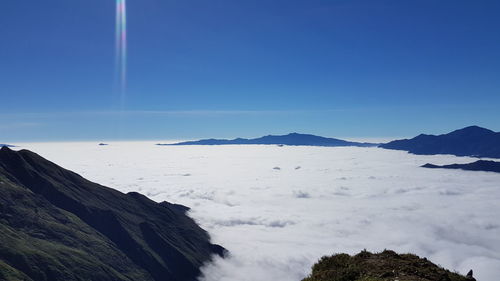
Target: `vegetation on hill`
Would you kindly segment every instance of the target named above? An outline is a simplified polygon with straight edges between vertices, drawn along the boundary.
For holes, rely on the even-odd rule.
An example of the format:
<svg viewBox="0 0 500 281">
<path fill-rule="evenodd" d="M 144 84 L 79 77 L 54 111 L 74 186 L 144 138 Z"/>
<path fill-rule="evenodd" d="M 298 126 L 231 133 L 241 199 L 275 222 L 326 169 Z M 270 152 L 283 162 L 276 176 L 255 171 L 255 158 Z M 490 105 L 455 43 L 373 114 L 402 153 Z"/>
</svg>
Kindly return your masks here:
<svg viewBox="0 0 500 281">
<path fill-rule="evenodd" d="M 22 280 L 45 281 L 89 280 L 98 281 L 138 280 L 145 281 L 151 280 L 194 281 L 200 272 L 199 268 L 210 259 L 213 254 L 223 255 L 225 250 L 221 247 L 210 243 L 208 234 L 185 214 L 186 207 L 163 202 L 159 204 L 137 193 L 124 194 L 115 190 L 93 183 L 44 159 L 36 154 L 25 150 L 16 152 L 5 147 L 0 150 L 0 280 Z"/>
<path fill-rule="evenodd" d="M 472 273 L 467 277 L 451 272 L 436 265 L 425 258 L 421 258 L 412 254 L 398 254 L 393 251 L 387 250 L 376 254 L 367 251 L 363 251 L 353 256 L 346 254 L 338 254 L 328 257 L 322 257 L 319 262 L 313 265 L 311 275 L 301 281 L 392 281 L 396 280 L 403 281 L 473 281 Z"/>
</svg>

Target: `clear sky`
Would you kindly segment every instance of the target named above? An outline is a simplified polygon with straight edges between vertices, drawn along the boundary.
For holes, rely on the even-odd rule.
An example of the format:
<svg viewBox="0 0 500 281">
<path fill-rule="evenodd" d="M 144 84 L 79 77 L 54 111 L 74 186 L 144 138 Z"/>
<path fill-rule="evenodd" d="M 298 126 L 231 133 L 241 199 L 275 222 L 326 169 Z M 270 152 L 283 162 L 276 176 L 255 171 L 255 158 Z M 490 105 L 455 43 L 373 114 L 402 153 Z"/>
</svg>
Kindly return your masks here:
<svg viewBox="0 0 500 281">
<path fill-rule="evenodd" d="M 115 85 L 115 0 L 2 0 L 0 4 L 0 142 L 48 140 L 180 139 L 206 137 L 252 137 L 296 131 L 327 136 L 354 137 L 412 136 L 421 133 L 442 133 L 470 125 L 480 125 L 500 132 L 500 1 L 466 0 L 251 0 L 128 0 L 128 86 L 122 107 Z"/>
</svg>

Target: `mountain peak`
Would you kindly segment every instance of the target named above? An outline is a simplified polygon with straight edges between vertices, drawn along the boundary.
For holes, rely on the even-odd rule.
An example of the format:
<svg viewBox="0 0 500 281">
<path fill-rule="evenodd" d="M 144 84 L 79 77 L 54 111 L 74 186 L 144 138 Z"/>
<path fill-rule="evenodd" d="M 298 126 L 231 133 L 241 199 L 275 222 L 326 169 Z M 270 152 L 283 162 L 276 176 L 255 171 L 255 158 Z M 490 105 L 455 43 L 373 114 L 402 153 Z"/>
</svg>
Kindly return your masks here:
<svg viewBox="0 0 500 281">
<path fill-rule="evenodd" d="M 362 143 L 347 141 L 339 139 L 323 137 L 310 134 L 304 134 L 293 132 L 286 135 L 267 135 L 259 138 L 247 139 L 237 138 L 232 140 L 222 139 L 206 139 L 195 141 L 190 141 L 172 144 L 170 145 L 229 145 L 227 144 L 236 145 L 240 144 L 249 145 L 249 144 L 256 145 L 279 145 L 302 146 L 321 146 L 325 147 L 352 146 L 364 147 L 375 146 L 378 144 Z"/>
<path fill-rule="evenodd" d="M 390 149 L 405 150 L 411 153 L 423 155 L 448 154 L 452 154 L 458 156 L 487 157 L 494 158 L 500 158 L 500 134 L 488 129 L 477 126 L 469 126 L 446 134 L 438 135 L 428 135 L 422 134 L 412 139 L 398 140 L 381 145 L 380 147 Z"/>
<path fill-rule="evenodd" d="M 470 126 L 460 129 L 456 130 L 450 133 L 451 134 L 494 134 L 495 132 L 491 130 L 481 127 L 480 127 L 476 125 L 472 125 L 474 126 Z"/>
</svg>

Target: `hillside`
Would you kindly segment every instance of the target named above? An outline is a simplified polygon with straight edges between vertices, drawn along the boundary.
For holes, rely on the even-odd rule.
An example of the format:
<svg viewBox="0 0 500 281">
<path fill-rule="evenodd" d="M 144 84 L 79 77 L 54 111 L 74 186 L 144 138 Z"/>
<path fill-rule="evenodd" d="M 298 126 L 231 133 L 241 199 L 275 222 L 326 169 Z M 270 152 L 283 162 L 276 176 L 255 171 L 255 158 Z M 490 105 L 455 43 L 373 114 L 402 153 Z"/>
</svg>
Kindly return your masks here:
<svg viewBox="0 0 500 281">
<path fill-rule="evenodd" d="M 190 281 L 195 279 L 202 264 L 210 260 L 212 254 L 224 255 L 225 250 L 221 247 L 210 243 L 208 234 L 185 214 L 185 207 L 164 202 L 159 204 L 137 193 L 124 194 L 115 190 L 93 183 L 70 171 L 64 169 L 27 150 L 16 152 L 4 146 L 0 151 L 0 280 L 32 280 L 37 281 L 82 280 L 163 280 Z"/>
<path fill-rule="evenodd" d="M 363 251 L 353 256 L 346 254 L 338 254 L 328 257 L 324 257 L 312 267 L 312 272 L 310 276 L 301 281 L 392 281 L 396 280 L 403 281 L 476 281 L 472 276 L 472 271 L 465 277 L 442 268 L 436 265 L 425 258 L 419 258 L 418 256 L 410 254 L 398 254 L 390 250 L 386 250 L 380 253 L 375 254 L 365 251 Z"/>
</svg>

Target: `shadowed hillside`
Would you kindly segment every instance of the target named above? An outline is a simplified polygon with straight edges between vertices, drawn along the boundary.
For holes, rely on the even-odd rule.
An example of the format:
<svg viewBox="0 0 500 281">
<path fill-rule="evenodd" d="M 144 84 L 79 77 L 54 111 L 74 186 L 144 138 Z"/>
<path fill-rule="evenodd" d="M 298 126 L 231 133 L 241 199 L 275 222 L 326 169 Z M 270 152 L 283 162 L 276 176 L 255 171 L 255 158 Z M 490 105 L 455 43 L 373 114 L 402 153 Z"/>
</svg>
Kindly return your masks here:
<svg viewBox="0 0 500 281">
<path fill-rule="evenodd" d="M 79 280 L 195 280 L 203 263 L 209 261 L 212 254 L 223 255 L 225 250 L 221 247 L 210 243 L 208 234 L 185 214 L 186 207 L 163 202 L 159 204 L 137 193 L 124 194 L 115 190 L 93 183 L 72 172 L 62 168 L 32 152 L 24 150 L 16 152 L 4 146 L 0 151 L 0 280 L 34 280 L 38 281 Z"/>
<path fill-rule="evenodd" d="M 427 135 L 423 134 L 411 139 L 396 140 L 379 146 L 383 148 L 398 150 L 404 150 L 414 154 L 424 155 L 445 154 L 451 154 L 459 156 L 487 157 L 496 158 L 500 158 L 500 133 L 476 126 L 470 126 L 447 134 L 439 135 Z"/>
<path fill-rule="evenodd" d="M 500 162 L 493 161 L 479 160 L 473 163 L 461 164 L 440 165 L 436 165 L 428 163 L 422 166 L 422 167 L 427 168 L 436 168 L 453 169 L 457 169 L 473 171 L 480 171 L 493 172 L 500 173 Z"/>
</svg>

